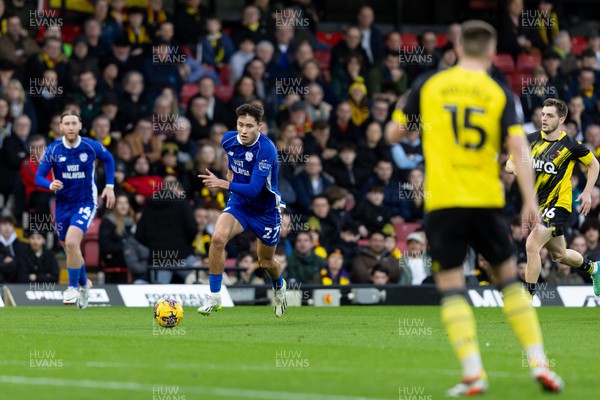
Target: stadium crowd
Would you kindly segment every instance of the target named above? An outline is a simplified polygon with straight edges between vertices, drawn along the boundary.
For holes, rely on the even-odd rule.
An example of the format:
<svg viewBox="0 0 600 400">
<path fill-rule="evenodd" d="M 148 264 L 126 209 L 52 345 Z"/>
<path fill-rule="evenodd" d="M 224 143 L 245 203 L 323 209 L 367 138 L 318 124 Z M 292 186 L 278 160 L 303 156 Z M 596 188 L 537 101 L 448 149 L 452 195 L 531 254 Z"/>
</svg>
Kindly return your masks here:
<svg viewBox="0 0 600 400">
<path fill-rule="evenodd" d="M 444 35 L 429 30 L 421 31 L 415 44 L 404 41 L 411 36 L 395 31 L 383 33 L 375 24 L 373 8 L 364 5 L 336 44 L 319 41 L 320 10 L 309 0 L 274 1 L 255 0 L 242 9 L 240 22 L 228 28 L 198 0 L 178 1 L 172 13 L 165 11 L 162 0 L 149 0 L 146 7 L 125 7 L 125 0 L 95 0 L 93 14 L 83 16 L 78 36 L 68 37 L 65 26 L 37 24 L 29 12 L 35 6 L 26 0 L 0 0 L 0 192 L 3 208 L 0 223 L 0 282 L 56 282 L 60 274 L 52 239 L 52 193 L 35 186 L 33 179 L 45 145 L 61 138 L 60 115 L 64 109 L 76 109 L 83 119 L 82 135 L 99 141 L 115 156 L 117 203 L 113 210 L 98 210 L 101 268 L 127 267 L 132 282 L 206 282 L 206 275 L 193 273 L 188 267 L 207 265 L 208 248 L 215 223 L 228 198 L 228 192 L 204 187 L 197 175 L 208 169 L 224 179 L 228 160 L 219 142 L 227 130 L 235 130 L 235 107 L 253 101 L 264 107 L 266 120 L 260 131 L 275 141 L 279 154 L 279 189 L 285 202 L 278 256 L 288 282 L 331 284 L 359 283 L 417 285 L 432 281 L 426 238 L 419 226 L 423 219 L 425 166 L 418 120 L 401 143 L 389 145 L 383 136 L 385 125 L 419 73 L 453 66 L 457 58 L 452 45 L 460 38 L 460 26 L 452 23 Z M 600 156 L 600 34 L 591 31 L 578 55 L 573 54 L 569 31 L 546 0 L 538 6 L 553 23 L 526 26 L 522 0 L 511 0 L 496 25 L 499 32 L 498 61 L 490 73 L 510 86 L 520 99 L 528 133 L 541 129 L 541 105 L 546 98 L 559 97 L 570 105 L 565 131 Z M 600 190 L 594 187 L 592 211 L 585 220 L 574 211 L 566 234 L 570 247 L 596 260 L 600 259 Z M 264 277 L 256 262 L 256 237 L 248 231 L 230 243 L 226 252 L 237 268 L 224 276 L 224 284 L 264 284 Z M 519 217 L 520 197 L 514 175 L 501 173 L 506 195 L 505 217 L 511 224 L 522 279 L 526 260 L 523 228 Z M 545 252 L 542 277 L 551 283 L 579 283 L 590 278 L 554 263 Z M 465 269 L 474 284 L 488 282 L 485 264 L 472 253 L 465 262 Z M 574 199 L 586 183 L 584 172 L 577 166 L 573 176 Z M 102 164 L 96 168 L 98 191 L 105 185 Z M 23 228 L 29 240 L 20 240 L 16 232 Z M 59 17 L 47 10 L 46 20 Z"/>
</svg>

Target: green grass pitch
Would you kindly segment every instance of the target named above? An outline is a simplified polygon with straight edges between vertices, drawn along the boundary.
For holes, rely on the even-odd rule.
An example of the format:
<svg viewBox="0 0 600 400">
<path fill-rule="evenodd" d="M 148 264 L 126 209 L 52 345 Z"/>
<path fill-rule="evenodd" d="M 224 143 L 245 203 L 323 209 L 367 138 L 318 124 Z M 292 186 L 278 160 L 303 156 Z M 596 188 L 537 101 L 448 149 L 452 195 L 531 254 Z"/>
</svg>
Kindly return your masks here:
<svg viewBox="0 0 600 400">
<path fill-rule="evenodd" d="M 208 317 L 199 316 L 194 308 L 185 307 L 185 317 L 179 327 L 169 330 L 153 325 L 151 308 L 92 308 L 82 311 L 69 307 L 19 307 L 0 309 L 0 399 L 62 400 L 66 399 L 157 400 L 237 399 L 320 400 L 392 399 L 434 400 L 444 398 L 444 391 L 458 381 L 461 373 L 441 326 L 438 307 L 394 307 L 288 308 L 288 314 L 278 321 L 269 307 L 238 307 L 227 309 Z M 548 358 L 567 383 L 561 399 L 597 399 L 596 370 L 598 318 L 596 309 L 573 309 L 546 307 L 538 310 L 542 323 Z M 484 399 L 538 399 L 556 397 L 545 393 L 530 378 L 519 344 L 504 320 L 501 309 L 475 309 L 483 359 L 490 379 L 490 391 Z"/>
</svg>

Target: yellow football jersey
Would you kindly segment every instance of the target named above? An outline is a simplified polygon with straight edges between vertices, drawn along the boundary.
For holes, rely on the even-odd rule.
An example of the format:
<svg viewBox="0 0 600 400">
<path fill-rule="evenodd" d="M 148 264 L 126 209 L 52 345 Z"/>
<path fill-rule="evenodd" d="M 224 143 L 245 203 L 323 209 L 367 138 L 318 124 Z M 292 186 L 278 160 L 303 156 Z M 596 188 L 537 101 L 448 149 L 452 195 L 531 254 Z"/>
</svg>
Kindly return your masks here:
<svg viewBox="0 0 600 400">
<path fill-rule="evenodd" d="M 498 159 L 506 136 L 525 136 L 524 130 L 517 115 L 513 95 L 509 89 L 497 82 L 484 71 L 473 71 L 456 66 L 446 70 L 423 75 L 415 82 L 404 109 L 395 111 L 392 118 L 397 122 L 407 125 L 408 129 L 421 129 L 426 168 L 425 192 L 426 196 L 425 209 L 429 211 L 451 208 L 502 208 L 505 203 L 503 188 L 500 179 L 500 167 Z"/>
</svg>

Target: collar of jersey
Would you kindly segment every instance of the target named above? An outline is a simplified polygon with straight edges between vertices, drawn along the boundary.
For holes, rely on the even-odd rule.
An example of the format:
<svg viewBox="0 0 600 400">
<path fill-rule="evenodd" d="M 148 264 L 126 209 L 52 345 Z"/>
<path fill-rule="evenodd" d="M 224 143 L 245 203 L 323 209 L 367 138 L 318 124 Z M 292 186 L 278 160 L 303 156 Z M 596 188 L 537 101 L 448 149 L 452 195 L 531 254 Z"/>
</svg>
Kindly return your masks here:
<svg viewBox="0 0 600 400">
<path fill-rule="evenodd" d="M 259 132 L 255 141 L 249 145 L 244 145 L 240 139 L 239 135 L 240 134 L 236 135 L 236 140 L 237 138 L 238 143 L 246 147 L 251 147 L 259 140 L 261 133 Z"/>
<path fill-rule="evenodd" d="M 63 145 L 67 148 L 77 148 L 80 144 L 82 140 L 80 136 L 79 135 L 77 143 L 73 146 L 71 147 L 66 140 L 66 139 L 63 135 L 62 141 Z"/>
<path fill-rule="evenodd" d="M 549 142 L 560 141 L 566 134 L 566 132 L 565 131 L 561 131 L 561 133 L 559 137 L 555 140 L 550 140 L 546 139 L 546 134 L 544 131 L 540 131 L 541 133 L 542 139 Z"/>
</svg>

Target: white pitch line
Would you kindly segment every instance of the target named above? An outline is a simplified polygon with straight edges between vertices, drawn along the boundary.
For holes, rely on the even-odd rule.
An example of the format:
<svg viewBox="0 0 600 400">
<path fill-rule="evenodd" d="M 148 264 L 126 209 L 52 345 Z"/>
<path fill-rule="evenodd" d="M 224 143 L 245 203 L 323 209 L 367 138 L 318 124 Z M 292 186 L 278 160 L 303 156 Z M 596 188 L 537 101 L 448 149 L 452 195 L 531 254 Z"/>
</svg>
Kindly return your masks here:
<svg viewBox="0 0 600 400">
<path fill-rule="evenodd" d="M 294 392 L 259 390 L 250 390 L 219 387 L 184 386 L 172 385 L 176 387 L 181 395 L 195 394 L 228 397 L 239 399 L 268 399 L 279 400 L 282 398 L 294 400 L 304 400 L 308 398 L 316 400 L 384 400 L 380 398 L 361 397 Z M 157 388 L 165 385 L 152 385 L 135 382 L 106 381 L 88 380 L 78 380 L 43 378 L 38 378 L 22 376 L 8 376 L 0 375 L 0 382 L 8 384 L 49 386 L 66 387 L 76 387 L 90 389 L 139 391 L 152 393 Z"/>
</svg>

